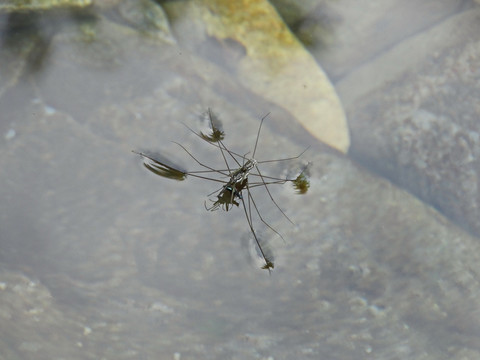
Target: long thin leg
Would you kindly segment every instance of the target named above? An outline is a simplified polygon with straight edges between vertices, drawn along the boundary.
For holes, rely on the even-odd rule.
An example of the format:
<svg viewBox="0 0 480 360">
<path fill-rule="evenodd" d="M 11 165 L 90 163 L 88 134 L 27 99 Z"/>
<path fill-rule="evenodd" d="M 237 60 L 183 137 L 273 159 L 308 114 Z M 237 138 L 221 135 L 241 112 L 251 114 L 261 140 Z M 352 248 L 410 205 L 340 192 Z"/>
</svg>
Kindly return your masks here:
<svg viewBox="0 0 480 360">
<path fill-rule="evenodd" d="M 263 179 L 264 179 L 258 167 L 257 166 L 257 171 L 260 177 L 271 200 L 279 210 L 284 216 L 291 224 L 295 225 L 294 223 L 279 206 L 275 200 L 274 199 L 267 185 Z"/>
<path fill-rule="evenodd" d="M 227 152 L 230 156 L 237 164 L 240 167 L 242 167 L 239 162 L 226 146 L 225 146 L 220 137 L 214 141 L 210 141 L 203 136 L 199 134 L 189 127 L 188 125 L 184 124 L 188 129 L 203 140 L 219 149 L 221 153 L 221 155 L 228 170 L 228 175 L 231 183 L 233 179 L 232 172 L 224 152 Z M 213 121 L 214 115 L 209 107 L 207 111 L 209 117 L 211 129 L 215 134 L 216 127 Z M 230 204 L 234 203 L 235 191 L 232 191 L 231 194 Z M 228 184 L 228 182 L 223 188 L 217 191 L 222 191 Z M 226 201 L 226 209 L 228 212 L 228 204 Z M 190 152 L 189 155 L 195 159 L 198 162 L 193 156 Z M 230 186 L 236 186 L 233 182 Z M 220 145 L 216 144 L 217 141 Z"/>
<path fill-rule="evenodd" d="M 285 242 L 285 240 L 283 236 L 269 224 L 265 221 L 261 215 L 255 202 L 248 188 L 247 186 L 247 188 L 248 196 L 251 201 L 252 202 L 256 212 L 263 223 L 274 232 Z"/>
<path fill-rule="evenodd" d="M 217 147 L 220 149 L 223 158 L 228 169 L 229 167 L 229 166 L 224 153 L 224 150 L 228 153 L 237 164 L 239 166 L 240 166 L 239 162 L 236 159 L 230 152 L 226 147 L 221 139 L 219 139 L 218 142 L 221 145 Z M 211 108 L 208 108 L 208 113 L 212 129 L 214 132 L 215 127 L 213 123 L 213 118 L 214 116 L 211 110 Z"/>
<path fill-rule="evenodd" d="M 214 172 L 216 172 L 228 177 L 230 177 L 230 174 L 225 173 L 212 168 L 212 167 L 209 166 L 204 164 L 194 157 L 184 146 L 177 142 L 173 142 L 179 146 L 191 157 L 201 166 Z"/>
<path fill-rule="evenodd" d="M 197 175 L 199 173 L 222 173 L 214 169 L 206 171 L 190 172 L 184 170 L 180 170 L 164 163 L 144 153 L 131 150 L 132 152 L 143 157 L 144 159 L 144 165 L 151 171 L 158 175 L 165 177 L 173 177 L 167 175 L 161 174 L 161 172 L 172 172 L 173 175 L 175 175 L 174 178 L 178 180 L 184 180 L 186 176 L 191 176 L 197 178 L 218 182 L 226 184 L 226 181 L 206 176 Z M 149 160 L 148 165 L 145 161 L 145 159 Z"/>
<path fill-rule="evenodd" d="M 257 134 L 257 136 L 254 148 L 252 155 L 253 158 L 255 158 L 255 155 L 257 147 L 260 134 L 261 129 L 264 121 L 266 117 L 271 113 L 269 112 L 263 117 L 262 117 Z"/>
<path fill-rule="evenodd" d="M 267 160 L 257 161 L 258 164 L 268 163 L 275 162 L 286 161 L 290 160 L 294 160 L 302 156 L 309 148 L 308 146 L 306 149 L 302 151 L 299 155 L 292 157 L 277 159 Z"/>
<path fill-rule="evenodd" d="M 253 225 L 251 219 L 251 213 L 250 211 L 250 216 L 249 218 L 249 213 L 247 212 L 247 208 L 244 201 L 243 197 L 241 198 L 244 211 L 245 215 L 252 234 L 254 238 L 262 256 L 265 262 L 265 265 L 261 268 L 266 269 L 268 269 L 269 273 L 274 267 L 274 265 L 272 261 L 268 259 L 260 243 L 254 230 Z M 249 210 L 251 210 L 250 205 L 249 206 Z"/>
<path fill-rule="evenodd" d="M 234 154 L 233 152 L 232 152 L 225 146 L 223 142 L 220 138 L 215 140 L 216 141 L 210 141 L 203 136 L 192 129 L 187 125 L 185 124 L 183 125 L 193 133 L 204 141 L 213 146 L 219 148 L 221 152 L 227 167 L 229 167 L 227 160 L 223 151 L 226 151 L 232 158 L 237 164 L 240 168 L 241 166 L 239 162 L 232 154 Z M 208 117 L 209 115 L 210 125 L 213 131 L 215 131 L 215 126 L 213 122 L 213 114 L 210 108 L 208 108 L 207 111 Z M 236 154 L 234 155 L 241 157 L 241 155 Z"/>
</svg>

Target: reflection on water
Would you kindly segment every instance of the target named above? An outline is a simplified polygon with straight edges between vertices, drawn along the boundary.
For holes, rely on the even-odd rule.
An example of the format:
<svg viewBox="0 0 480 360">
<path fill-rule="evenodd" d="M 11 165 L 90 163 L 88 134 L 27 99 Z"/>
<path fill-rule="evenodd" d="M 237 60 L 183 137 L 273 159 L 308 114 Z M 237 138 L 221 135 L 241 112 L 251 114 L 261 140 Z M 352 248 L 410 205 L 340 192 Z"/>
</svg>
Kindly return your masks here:
<svg viewBox="0 0 480 360">
<path fill-rule="evenodd" d="M 0 346 L 5 359 L 100 358 L 164 359 L 181 358 L 320 358 L 357 359 L 365 356 L 425 359 L 477 357 L 478 311 L 478 241 L 459 230 L 410 195 L 366 171 L 315 140 L 296 121 L 297 112 L 284 104 L 274 104 L 240 80 L 238 75 L 259 70 L 241 59 L 254 57 L 249 46 L 235 46 L 237 40 L 218 41 L 214 53 L 223 53 L 212 62 L 208 45 L 214 32 L 198 31 L 197 23 L 216 25 L 182 11 L 189 2 L 167 2 L 163 8 L 155 2 L 100 2 L 81 12 L 67 8 L 29 13 L 2 13 L 0 61 L 0 196 L 3 206 L 0 215 Z M 219 185 L 193 177 L 179 183 L 162 179 L 143 169 L 131 150 L 141 148 L 169 152 L 190 171 L 201 162 L 227 176 Z M 184 127 L 198 128 L 198 115 L 211 106 L 223 121 L 226 137 L 204 132 L 204 141 Z M 268 264 L 266 241 L 275 253 L 275 268 L 270 277 L 246 256 L 253 234 L 257 235 Z M 311 186 L 302 198 L 289 186 L 270 186 L 267 194 L 263 182 L 294 179 L 307 161 L 313 162 L 305 171 Z M 239 163 L 227 169 L 217 147 L 206 144 L 215 140 L 238 157 Z M 271 178 L 253 178 L 253 170 L 237 172 L 252 156 Z M 156 172 L 175 170 L 176 179 L 192 173 L 156 157 Z M 227 205 L 230 211 L 205 211 L 208 194 Z M 279 76 L 273 86 L 283 97 L 298 96 L 298 88 L 286 88 Z M 311 148 L 301 158 L 286 162 L 261 163 L 302 153 L 309 144 Z M 256 141 L 261 119 L 269 111 L 257 146 Z M 305 96 L 298 108 L 309 109 L 313 101 Z M 194 155 L 194 159 L 171 141 L 177 141 Z M 212 1 L 208 10 L 213 13 L 220 2 Z M 300 180 L 299 192 L 308 185 Z M 244 209 L 243 200 L 252 200 Z"/>
</svg>

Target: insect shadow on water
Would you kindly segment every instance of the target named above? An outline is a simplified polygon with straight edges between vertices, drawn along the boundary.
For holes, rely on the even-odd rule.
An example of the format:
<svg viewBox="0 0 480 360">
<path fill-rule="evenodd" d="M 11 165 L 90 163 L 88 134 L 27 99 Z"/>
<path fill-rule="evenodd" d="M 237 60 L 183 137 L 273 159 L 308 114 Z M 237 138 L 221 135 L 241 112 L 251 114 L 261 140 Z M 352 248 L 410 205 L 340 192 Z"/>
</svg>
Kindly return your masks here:
<svg viewBox="0 0 480 360">
<path fill-rule="evenodd" d="M 152 172 L 160 176 L 180 181 L 184 180 L 189 176 L 219 183 L 220 187 L 206 196 L 217 194 L 210 207 L 204 202 L 205 208 L 209 211 L 215 211 L 219 209 L 229 211 L 233 205 L 238 207 L 241 203 L 250 231 L 256 243 L 258 252 L 264 262 L 262 269 L 266 269 L 270 272 L 274 267 L 274 261 L 273 254 L 264 240 L 258 236 L 254 228 L 252 214 L 256 214 L 263 224 L 284 240 L 283 236 L 266 221 L 261 214 L 252 193 L 251 189 L 263 187 L 271 201 L 284 217 L 293 225 L 293 222 L 280 207 L 270 192 L 269 186 L 288 183 L 292 183 L 298 194 L 305 194 L 309 188 L 308 171 L 308 163 L 302 170 L 296 178 L 279 178 L 263 174 L 258 166 L 262 164 L 294 160 L 299 158 L 308 148 L 297 156 L 285 158 L 257 161 L 255 156 L 263 123 L 268 114 L 263 117 L 260 122 L 253 151 L 251 157 L 247 157 L 248 153 L 242 155 L 227 148 L 223 141 L 225 136 L 221 122 L 209 108 L 205 115 L 209 122 L 209 133 L 197 132 L 185 125 L 191 131 L 197 136 L 212 146 L 218 148 L 225 165 L 225 169 L 217 169 L 206 164 L 197 159 L 186 147 L 179 143 L 174 142 L 186 152 L 203 170 L 188 171 L 175 164 L 165 157 L 157 153 L 132 151 L 142 157 L 144 166 Z M 244 189 L 247 194 L 246 200 L 242 193 Z"/>
</svg>

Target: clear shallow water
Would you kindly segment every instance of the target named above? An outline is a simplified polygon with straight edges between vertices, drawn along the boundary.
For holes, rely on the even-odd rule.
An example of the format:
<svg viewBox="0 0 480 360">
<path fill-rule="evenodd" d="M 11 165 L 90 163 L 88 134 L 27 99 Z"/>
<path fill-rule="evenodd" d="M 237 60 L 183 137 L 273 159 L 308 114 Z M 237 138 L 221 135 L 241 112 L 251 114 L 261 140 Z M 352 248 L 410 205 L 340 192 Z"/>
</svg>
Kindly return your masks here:
<svg viewBox="0 0 480 360">
<path fill-rule="evenodd" d="M 2 143 L 0 196 L 4 205 L 0 220 L 2 277 L 0 281 L 2 347 L 6 358 L 132 358 L 136 359 L 207 358 L 311 358 L 358 359 L 366 356 L 434 359 L 478 352 L 475 340 L 478 328 L 472 314 L 478 309 L 474 297 L 478 276 L 477 241 L 457 229 L 407 193 L 353 165 L 349 160 L 318 144 L 299 127 L 287 112 L 240 87 L 233 77 L 179 45 L 160 42 L 112 20 L 100 17 L 95 22 L 64 24 L 50 34 L 41 64 L 32 68 L 27 47 L 1 47 L 8 64 L 2 98 Z M 287 222 L 260 188 L 254 193 L 264 216 L 287 239 L 285 243 L 260 226 L 261 236 L 271 236 L 277 266 L 271 276 L 249 260 L 241 241 L 250 235 L 242 210 L 207 212 L 203 203 L 218 186 L 202 181 L 175 182 L 155 176 L 143 168 L 131 149 L 159 149 L 192 169 L 197 165 L 171 141 L 179 141 L 203 161 L 222 167 L 218 151 L 202 141 L 182 125 L 197 126 L 197 117 L 210 106 L 217 111 L 224 124 L 227 145 L 241 154 L 253 150 L 260 117 L 271 111 L 262 131 L 256 156 L 258 160 L 292 156 L 311 146 L 302 160 L 313 162 L 310 193 L 298 197 L 290 186 L 272 187 L 272 194 L 296 225 Z M 302 162 L 284 166 L 266 166 L 266 173 L 283 176 Z"/>
</svg>

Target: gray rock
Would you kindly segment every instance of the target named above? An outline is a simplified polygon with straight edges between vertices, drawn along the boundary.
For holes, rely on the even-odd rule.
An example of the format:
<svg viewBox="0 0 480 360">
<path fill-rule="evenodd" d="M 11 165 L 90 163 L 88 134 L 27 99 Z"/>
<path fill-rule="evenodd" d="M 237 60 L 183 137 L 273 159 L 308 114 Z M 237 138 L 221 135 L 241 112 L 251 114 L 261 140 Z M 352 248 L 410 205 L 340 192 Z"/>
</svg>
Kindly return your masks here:
<svg viewBox="0 0 480 360">
<path fill-rule="evenodd" d="M 479 155 L 479 134 L 477 100 L 479 94 L 477 69 L 480 52 L 479 44 L 471 36 L 479 31 L 477 19 L 480 13 L 476 10 L 459 15 L 431 31 L 400 46 L 414 52 L 430 38 L 442 38 L 442 34 L 452 34 L 452 30 L 462 24 L 463 31 L 455 33 L 456 41 L 449 41 L 447 45 L 402 73 L 398 73 L 395 82 L 386 83 L 358 98 L 349 106 L 350 125 L 354 135 L 354 145 L 351 150 L 352 156 L 434 206 L 467 230 L 480 235 L 478 179 L 480 170 L 478 159 Z M 389 61 L 389 55 L 374 66 L 378 69 L 385 68 L 381 64 Z M 396 55 L 402 53 L 396 48 Z"/>
<path fill-rule="evenodd" d="M 414 0 L 407 1 L 403 0 L 341 0 L 337 1 L 319 0 L 298 1 L 282 0 L 271 1 L 286 20 L 292 30 L 313 54 L 325 70 L 333 82 L 337 82 L 359 67 L 370 62 L 404 40 L 421 33 L 468 7 L 468 1 L 459 0 L 449 1 L 439 1 L 433 0 L 418 2 Z"/>
</svg>

